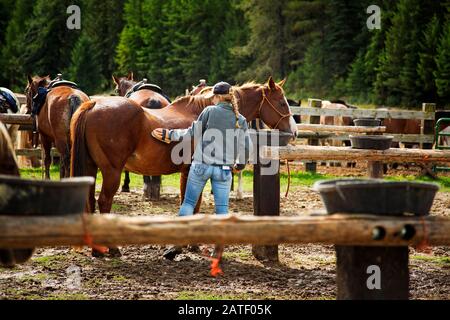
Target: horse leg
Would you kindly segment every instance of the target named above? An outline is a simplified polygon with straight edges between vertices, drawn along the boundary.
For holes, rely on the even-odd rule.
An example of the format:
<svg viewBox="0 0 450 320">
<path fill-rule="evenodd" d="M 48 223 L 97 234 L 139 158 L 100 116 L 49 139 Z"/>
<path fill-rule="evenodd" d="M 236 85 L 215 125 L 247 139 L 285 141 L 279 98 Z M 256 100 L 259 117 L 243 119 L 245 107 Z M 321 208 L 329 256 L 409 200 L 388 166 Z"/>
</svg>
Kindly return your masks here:
<svg viewBox="0 0 450 320">
<path fill-rule="evenodd" d="M 243 192 L 243 173 L 241 170 L 238 174 L 238 181 L 237 198 L 239 200 L 243 200 L 244 197 Z"/>
<path fill-rule="evenodd" d="M 129 193 L 130 191 L 130 178 L 129 171 L 125 171 L 125 176 L 124 183 L 122 187 L 121 192 L 125 193 Z"/>
<path fill-rule="evenodd" d="M 44 157 L 45 171 L 45 179 L 50 180 L 50 168 L 52 161 L 51 154 L 52 142 L 50 138 L 48 136 L 41 134 L 42 149 L 43 148 L 45 153 Z"/>
<path fill-rule="evenodd" d="M 117 170 L 117 169 L 110 168 L 107 170 L 102 170 L 103 181 L 102 188 L 98 201 L 100 213 L 110 213 L 111 211 L 114 196 L 120 187 L 121 169 Z M 119 248 L 115 247 L 109 247 L 109 255 L 113 257 L 120 257 L 121 255 Z M 93 251 L 93 255 L 98 256 L 102 256 L 94 250 Z"/>
</svg>

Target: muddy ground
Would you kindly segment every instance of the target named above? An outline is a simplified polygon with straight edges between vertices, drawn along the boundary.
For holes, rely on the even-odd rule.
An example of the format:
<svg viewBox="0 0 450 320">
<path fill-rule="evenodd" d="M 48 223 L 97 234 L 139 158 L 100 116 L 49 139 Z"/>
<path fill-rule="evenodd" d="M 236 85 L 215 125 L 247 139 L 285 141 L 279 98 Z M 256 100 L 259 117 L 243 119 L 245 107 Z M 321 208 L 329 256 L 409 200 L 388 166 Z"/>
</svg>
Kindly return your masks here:
<svg viewBox="0 0 450 320">
<path fill-rule="evenodd" d="M 210 277 L 210 262 L 200 253 L 185 252 L 174 261 L 168 261 L 162 258 L 163 246 L 134 246 L 122 248 L 123 257 L 111 259 L 93 259 L 88 249 L 77 252 L 68 247 L 39 249 L 30 262 L 12 269 L 0 269 L 0 299 L 335 299 L 337 291 L 335 281 L 335 257 L 333 247 L 316 245 L 299 246 L 281 245 L 280 250 L 280 264 L 264 265 L 253 258 L 250 246 L 233 246 L 226 249 L 223 265 L 224 275 L 218 278 Z M 418 252 L 411 248 L 410 261 L 411 288 L 410 293 L 412 299 L 450 299 L 450 247 L 437 247 L 428 252 Z M 157 203 L 142 202 L 141 190 L 132 190 L 132 194 L 118 194 L 115 199 L 114 212 L 129 215 L 175 214 L 179 206 L 177 190 L 164 188 L 161 201 Z M 312 210 L 323 208 L 319 196 L 308 187 L 293 186 L 289 197 L 282 199 L 282 215 L 305 215 Z M 438 193 L 432 212 L 433 215 L 450 216 L 450 193 Z M 252 193 L 247 193 L 243 201 L 231 200 L 231 212 L 243 214 L 252 214 Z M 363 176 L 366 169 L 323 168 L 318 169 L 323 173 L 346 176 Z M 213 198 L 207 193 L 202 210 L 208 214 L 213 214 Z M 401 169 L 400 174 L 415 174 L 414 170 Z"/>
</svg>

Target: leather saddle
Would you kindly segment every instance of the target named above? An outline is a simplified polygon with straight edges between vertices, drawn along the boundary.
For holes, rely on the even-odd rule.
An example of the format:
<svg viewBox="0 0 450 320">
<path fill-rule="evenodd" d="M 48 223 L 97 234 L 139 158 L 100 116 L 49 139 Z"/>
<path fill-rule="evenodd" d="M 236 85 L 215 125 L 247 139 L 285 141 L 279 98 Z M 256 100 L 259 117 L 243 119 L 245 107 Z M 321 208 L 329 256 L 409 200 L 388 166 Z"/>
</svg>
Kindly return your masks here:
<svg viewBox="0 0 450 320">
<path fill-rule="evenodd" d="M 162 88 L 155 84 L 153 84 L 147 83 L 148 79 L 143 79 L 143 80 L 135 85 L 126 93 L 125 97 L 128 98 L 134 93 L 141 90 L 150 90 L 157 93 L 162 95 L 163 96 L 170 102 L 171 102 L 169 97 L 163 92 Z"/>
</svg>

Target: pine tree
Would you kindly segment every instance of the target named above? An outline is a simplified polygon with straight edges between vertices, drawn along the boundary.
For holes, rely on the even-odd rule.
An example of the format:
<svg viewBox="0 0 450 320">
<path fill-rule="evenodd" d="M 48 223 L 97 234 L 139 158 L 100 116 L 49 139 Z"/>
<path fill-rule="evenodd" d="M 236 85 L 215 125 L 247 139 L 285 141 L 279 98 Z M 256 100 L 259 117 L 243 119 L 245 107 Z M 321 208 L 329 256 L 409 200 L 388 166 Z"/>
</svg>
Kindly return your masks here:
<svg viewBox="0 0 450 320">
<path fill-rule="evenodd" d="M 16 0 L 14 8 L 10 8 L 12 15 L 5 32 L 4 41 L 4 45 L 0 49 L 1 76 L 5 82 L 5 86 L 11 87 L 13 89 L 19 91 L 23 90 L 25 83 L 26 75 L 21 73 L 22 62 L 20 58 L 21 54 L 20 50 L 24 40 L 25 28 L 27 21 L 32 18 L 29 13 L 33 11 L 33 2 L 26 0 Z"/>
<path fill-rule="evenodd" d="M 437 68 L 435 59 L 437 54 L 437 49 L 441 30 L 439 21 L 436 15 L 434 16 L 427 26 L 423 34 L 423 41 L 420 42 L 421 51 L 419 55 L 418 73 L 420 77 L 419 80 L 419 85 L 422 89 L 422 100 L 425 101 L 433 102 L 437 101 L 437 90 L 435 80 L 433 75 L 436 71 Z"/>
<path fill-rule="evenodd" d="M 37 0 L 34 5 L 32 17 L 26 22 L 26 32 L 21 44 L 20 49 L 21 55 L 19 60 L 23 63 L 22 72 L 26 74 L 54 75 L 66 69 L 70 63 L 70 53 L 74 45 L 80 34 L 79 30 L 69 30 L 67 27 L 67 20 L 69 16 L 66 12 L 68 7 L 75 4 L 81 5 L 81 3 L 73 0 Z"/>
<path fill-rule="evenodd" d="M 68 71 L 68 75 L 72 81 L 76 81 L 82 90 L 88 94 L 96 94 L 103 78 L 101 72 L 100 56 L 96 49 L 95 45 L 91 38 L 87 34 L 83 34 L 76 43 L 71 55 L 71 65 Z"/>
<path fill-rule="evenodd" d="M 448 105 L 450 100 L 450 18 L 445 22 L 443 33 L 441 37 L 439 46 L 437 52 L 436 60 L 437 69 L 434 73 L 437 90 L 437 93 L 444 103 Z"/>
<path fill-rule="evenodd" d="M 123 28 L 123 16 L 124 0 L 106 0 L 100 1 L 84 0 L 84 5 L 83 10 L 84 16 L 82 33 L 87 35 L 90 39 L 95 51 L 98 53 L 98 60 L 102 77 L 99 83 L 99 88 L 106 89 L 111 87 L 111 75 L 116 72 L 115 55 L 115 51 L 119 41 L 119 35 Z"/>
<path fill-rule="evenodd" d="M 143 72 L 139 70 L 137 65 L 138 59 L 138 51 L 143 45 L 142 33 L 144 17 L 142 12 L 143 6 L 143 0 L 127 0 L 124 7 L 124 15 L 123 17 L 125 25 L 120 35 L 120 39 L 117 48 L 116 62 L 118 66 L 118 72 L 125 74 L 132 70 L 138 78 Z"/>
<path fill-rule="evenodd" d="M 251 65 L 237 76 L 242 80 L 255 78 L 260 81 L 264 81 L 270 74 L 276 78 L 283 78 L 287 76 L 288 70 L 288 62 L 286 58 L 286 19 L 283 10 L 288 0 L 273 1 L 269 0 L 242 0 L 242 7 L 246 14 L 251 32 L 248 44 L 240 50 L 240 54 L 249 57 L 252 61 Z"/>
</svg>

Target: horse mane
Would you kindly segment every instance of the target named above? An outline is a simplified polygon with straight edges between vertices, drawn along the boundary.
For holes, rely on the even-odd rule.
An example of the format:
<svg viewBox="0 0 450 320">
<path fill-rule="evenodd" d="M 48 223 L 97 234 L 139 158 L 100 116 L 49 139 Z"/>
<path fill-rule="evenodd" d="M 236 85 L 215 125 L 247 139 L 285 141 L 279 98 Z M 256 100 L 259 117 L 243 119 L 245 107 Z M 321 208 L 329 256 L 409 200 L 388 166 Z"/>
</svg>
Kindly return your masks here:
<svg viewBox="0 0 450 320">
<path fill-rule="evenodd" d="M 201 113 L 207 106 L 213 105 L 212 98 L 207 98 L 203 95 L 199 95 L 193 96 L 188 95 L 188 96 L 179 97 L 172 103 L 172 107 L 183 106 L 186 108 L 190 108 L 193 112 L 197 113 Z M 235 95 L 237 92 L 238 97 L 241 96 L 241 91 L 254 90 L 262 87 L 266 88 L 268 86 L 259 84 L 253 81 L 249 81 L 239 86 L 233 86 L 233 91 L 235 91 Z M 277 86 L 277 89 L 283 90 L 281 87 Z M 206 91 L 210 90 L 208 87 Z"/>
<path fill-rule="evenodd" d="M 185 108 L 190 108 L 193 112 L 197 113 L 201 113 L 205 108 L 213 104 L 212 102 L 212 98 L 207 98 L 203 96 L 183 96 L 185 97 L 177 98 L 172 104 L 173 107 L 176 107 L 180 105 L 185 106 Z"/>
</svg>

